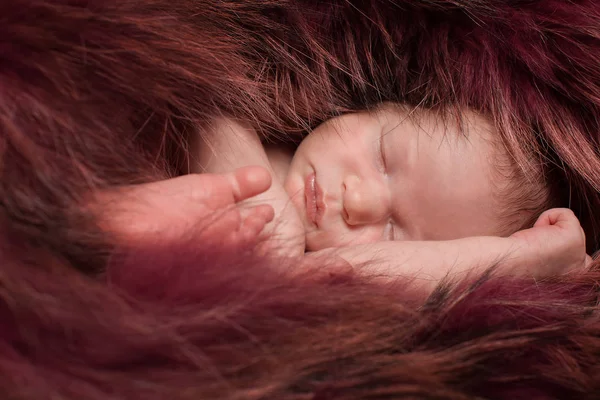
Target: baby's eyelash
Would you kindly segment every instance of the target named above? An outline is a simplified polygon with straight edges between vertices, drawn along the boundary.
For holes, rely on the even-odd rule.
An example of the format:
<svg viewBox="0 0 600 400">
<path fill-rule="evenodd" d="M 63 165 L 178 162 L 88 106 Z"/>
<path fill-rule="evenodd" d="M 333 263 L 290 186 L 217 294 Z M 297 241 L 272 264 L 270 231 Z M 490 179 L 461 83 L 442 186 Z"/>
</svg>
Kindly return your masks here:
<svg viewBox="0 0 600 400">
<path fill-rule="evenodd" d="M 395 224 L 394 224 L 393 220 L 390 220 L 387 225 L 386 228 L 386 234 L 384 240 L 392 241 L 396 240 Z"/>
<path fill-rule="evenodd" d="M 379 155 L 382 165 L 384 172 L 387 171 L 387 161 L 385 152 L 385 148 L 383 138 L 383 134 L 382 134 L 379 139 Z"/>
</svg>

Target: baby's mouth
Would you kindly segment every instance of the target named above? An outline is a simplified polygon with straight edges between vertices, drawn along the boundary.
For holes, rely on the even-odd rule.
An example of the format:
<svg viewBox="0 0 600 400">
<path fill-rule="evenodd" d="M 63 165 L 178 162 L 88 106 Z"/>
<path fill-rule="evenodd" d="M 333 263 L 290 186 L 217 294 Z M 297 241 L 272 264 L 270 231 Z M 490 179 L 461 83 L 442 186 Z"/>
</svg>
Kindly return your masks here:
<svg viewBox="0 0 600 400">
<path fill-rule="evenodd" d="M 324 214 L 326 207 L 323 201 L 323 192 L 317 181 L 315 173 L 311 173 L 305 180 L 305 200 L 307 216 L 310 222 L 317 227 Z"/>
</svg>

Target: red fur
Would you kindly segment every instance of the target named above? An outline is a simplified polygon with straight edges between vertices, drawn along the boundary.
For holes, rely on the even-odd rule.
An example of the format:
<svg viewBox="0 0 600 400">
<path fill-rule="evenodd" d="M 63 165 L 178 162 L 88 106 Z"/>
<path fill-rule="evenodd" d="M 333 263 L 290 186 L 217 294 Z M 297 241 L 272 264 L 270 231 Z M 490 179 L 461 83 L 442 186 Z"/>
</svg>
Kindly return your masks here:
<svg viewBox="0 0 600 400">
<path fill-rule="evenodd" d="M 587 230 L 590 250 L 598 250 L 600 226 L 592 212 L 600 207 L 600 158 L 597 151 L 600 127 L 600 2 L 596 1 L 518 0 L 275 1 L 143 0 L 114 1 L 8 0 L 0 4 L 0 134 L 1 139 L 0 390 L 8 398 L 124 399 L 251 398 L 296 399 L 405 398 L 596 398 L 600 390 L 600 345 L 596 270 L 540 282 L 494 277 L 442 284 L 426 301 L 409 280 L 388 284 L 354 275 L 330 275 L 327 262 L 314 261 L 317 273 L 295 274 L 294 261 L 261 259 L 249 248 L 229 250 L 187 239 L 116 253 L 114 239 L 100 232 L 84 204 L 89 192 L 115 185 L 159 179 L 176 173 L 186 153 L 181 144 L 210 118 L 223 112 L 251 121 L 263 134 L 295 138 L 331 115 L 391 101 L 444 110 L 470 107 L 488 114 L 524 172 L 540 167 L 552 178 L 555 194 L 578 213 Z"/>
</svg>

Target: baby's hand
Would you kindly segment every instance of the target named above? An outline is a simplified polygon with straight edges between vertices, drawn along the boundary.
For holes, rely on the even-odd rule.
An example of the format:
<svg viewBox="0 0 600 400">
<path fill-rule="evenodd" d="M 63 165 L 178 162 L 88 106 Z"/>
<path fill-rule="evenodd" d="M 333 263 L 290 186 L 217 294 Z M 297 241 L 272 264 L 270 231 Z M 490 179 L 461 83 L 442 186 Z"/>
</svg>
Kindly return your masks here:
<svg viewBox="0 0 600 400">
<path fill-rule="evenodd" d="M 273 219 L 274 211 L 270 205 L 239 206 L 238 203 L 263 192 L 270 187 L 271 177 L 266 169 L 258 167 L 244 167 L 230 173 L 216 174 L 191 174 L 161 181 L 119 188 L 95 194 L 90 206 L 99 219 L 101 227 L 128 242 L 146 243 L 157 240 L 163 241 L 189 235 L 201 242 L 235 246 L 251 240 L 255 240 L 266 224 Z"/>
<path fill-rule="evenodd" d="M 519 268 L 528 267 L 527 273 L 537 277 L 549 276 L 579 269 L 587 266 L 591 263 L 591 259 L 586 253 L 586 243 L 585 234 L 577 218 L 570 209 L 556 208 L 544 212 L 538 219 L 532 228 L 520 231 L 510 236 L 514 242 Z"/>
</svg>

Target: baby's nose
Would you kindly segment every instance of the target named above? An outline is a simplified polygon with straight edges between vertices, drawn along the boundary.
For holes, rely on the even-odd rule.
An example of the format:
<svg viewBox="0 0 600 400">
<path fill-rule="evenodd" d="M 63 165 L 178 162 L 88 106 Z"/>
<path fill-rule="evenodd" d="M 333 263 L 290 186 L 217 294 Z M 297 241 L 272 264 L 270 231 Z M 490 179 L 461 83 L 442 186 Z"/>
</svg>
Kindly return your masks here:
<svg viewBox="0 0 600 400">
<path fill-rule="evenodd" d="M 380 222 L 389 215 L 390 204 L 389 197 L 383 183 L 373 180 L 366 179 L 351 175 L 344 180 L 343 207 L 344 219 L 348 225 L 362 225 Z"/>
</svg>

